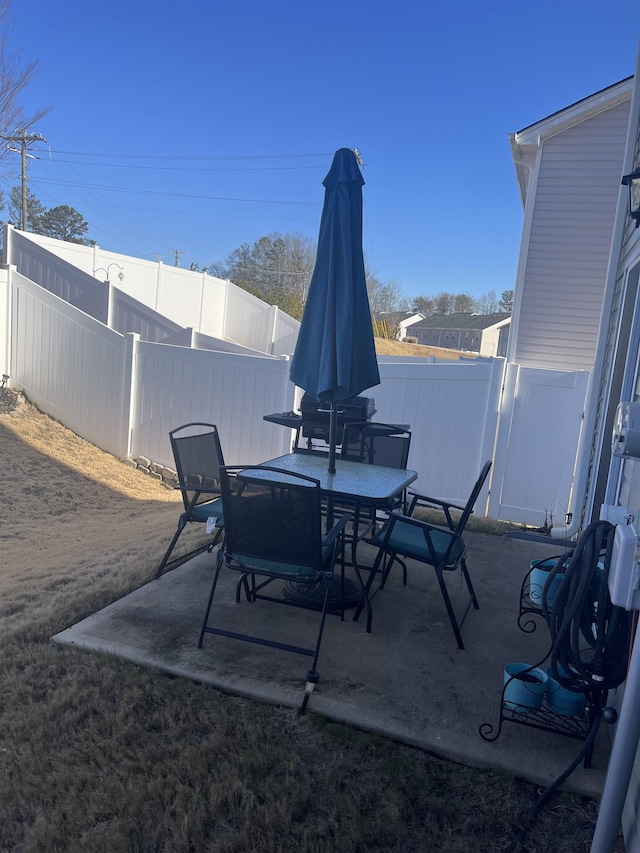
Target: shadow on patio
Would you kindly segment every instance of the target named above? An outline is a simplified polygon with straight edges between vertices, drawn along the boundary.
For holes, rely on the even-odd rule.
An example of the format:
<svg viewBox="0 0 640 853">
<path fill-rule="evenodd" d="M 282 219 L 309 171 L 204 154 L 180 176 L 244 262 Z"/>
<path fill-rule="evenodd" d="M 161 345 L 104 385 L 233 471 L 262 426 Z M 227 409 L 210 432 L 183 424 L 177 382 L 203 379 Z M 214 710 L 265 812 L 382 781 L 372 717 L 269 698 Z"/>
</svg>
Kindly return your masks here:
<svg viewBox="0 0 640 853">
<path fill-rule="evenodd" d="M 478 767 L 494 766 L 546 787 L 572 762 L 583 744 L 578 740 L 505 721 L 500 735 L 493 743 L 482 740 L 478 729 L 484 722 L 498 727 L 504 664 L 511 662 L 539 663 L 549 651 L 549 633 L 541 618 L 534 634 L 524 634 L 518 627 L 520 586 L 531 561 L 562 553 L 562 547 L 508 539 L 492 535 L 467 532 L 468 563 L 481 608 L 470 611 L 462 629 L 466 650 L 458 650 L 433 572 L 409 561 L 408 586 L 402 587 L 400 570 L 394 569 L 385 590 L 373 598 L 373 633 L 366 635 L 364 614 L 358 623 L 329 615 L 319 662 L 320 679 L 307 710 L 420 747 L 445 758 Z M 209 591 L 214 556 L 205 553 L 52 638 L 57 642 L 111 654 L 182 677 L 213 685 L 221 690 L 275 704 L 298 707 L 301 700 L 308 660 L 297 655 L 207 634 L 202 650 L 196 645 Z M 267 620 L 272 637 L 282 628 L 282 639 L 308 641 L 313 612 L 261 602 L 235 604 L 234 591 L 237 573 L 223 570 L 214 608 L 219 626 L 230 627 L 242 614 L 243 630 Z M 590 769 L 578 766 L 564 787 L 599 797 L 604 782 L 610 737 L 606 726 L 600 728 Z M 455 607 L 457 591 L 463 597 L 457 573 L 448 581 Z M 362 562 L 369 565 L 373 558 L 363 545 Z"/>
</svg>

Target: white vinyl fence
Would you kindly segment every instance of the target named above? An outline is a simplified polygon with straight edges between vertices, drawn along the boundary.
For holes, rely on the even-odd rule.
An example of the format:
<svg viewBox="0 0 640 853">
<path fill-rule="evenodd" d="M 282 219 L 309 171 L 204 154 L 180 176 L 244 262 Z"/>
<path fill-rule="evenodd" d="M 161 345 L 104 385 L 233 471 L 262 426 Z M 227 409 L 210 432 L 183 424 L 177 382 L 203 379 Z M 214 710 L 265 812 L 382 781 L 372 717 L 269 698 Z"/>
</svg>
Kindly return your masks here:
<svg viewBox="0 0 640 853">
<path fill-rule="evenodd" d="M 276 357 L 293 354 L 300 324 L 275 306 L 271 306 L 230 282 L 209 275 L 102 250 L 97 246 L 88 247 L 18 231 L 8 224 L 4 227 L 4 260 L 24 276 L 110 326 L 122 332 L 141 332 L 144 339 L 162 342 L 167 335 L 175 339 L 163 341 L 184 345 L 191 330 Z M 150 327 L 154 332 L 145 338 L 144 329 Z"/>
<path fill-rule="evenodd" d="M 579 440 L 590 373 L 586 371 L 563 371 L 528 368 L 509 363 L 506 373 L 494 461 L 493 483 L 489 516 L 536 526 L 563 526 L 571 506 L 570 501 Z"/>
<path fill-rule="evenodd" d="M 380 358 L 379 364 L 382 385 L 365 393 L 375 397 L 377 412 L 374 419 L 386 422 L 411 424 L 412 436 L 408 467 L 418 472 L 415 488 L 430 495 L 464 503 L 468 496 L 484 462 L 492 458 L 505 359 L 473 359 L 443 363 L 419 359 L 402 361 Z M 483 502 L 486 498 L 487 486 L 477 505 L 477 513 L 484 514 Z"/>
<path fill-rule="evenodd" d="M 120 334 L 10 268 L 0 276 L 0 313 L 8 322 L 0 331 L 0 346 L 13 387 L 24 390 L 29 400 L 83 437 L 120 458 L 144 456 L 173 468 L 168 431 L 190 421 L 214 422 L 219 426 L 226 460 L 230 463 L 257 463 L 290 451 L 293 431 L 262 420 L 265 414 L 294 410 L 297 390 L 289 380 L 289 359 L 257 354 L 237 343 L 231 352 L 212 349 L 203 335 L 204 350 L 141 340 L 137 334 Z M 413 435 L 408 466 L 419 473 L 415 488 L 454 502 L 464 502 L 484 461 L 494 459 L 492 478 L 475 510 L 490 517 L 542 525 L 546 509 L 554 511 L 554 521 L 562 522 L 557 513 L 569 504 L 573 463 L 579 433 L 586 375 L 543 371 L 520 371 L 512 364 L 506 374 L 504 359 L 472 359 L 452 362 L 379 357 L 381 384 L 363 393 L 375 398 L 375 420 L 409 424 Z"/>
</svg>

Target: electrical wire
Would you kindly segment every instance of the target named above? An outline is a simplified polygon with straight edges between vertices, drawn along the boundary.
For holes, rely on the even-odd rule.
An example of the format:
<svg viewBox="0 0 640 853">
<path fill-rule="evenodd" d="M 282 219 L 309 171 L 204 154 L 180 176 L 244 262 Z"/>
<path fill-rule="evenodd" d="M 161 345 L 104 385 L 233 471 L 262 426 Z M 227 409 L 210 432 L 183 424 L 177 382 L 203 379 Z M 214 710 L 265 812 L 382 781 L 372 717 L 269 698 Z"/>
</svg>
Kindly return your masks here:
<svg viewBox="0 0 640 853">
<path fill-rule="evenodd" d="M 46 150 L 54 153 L 77 156 L 102 157 L 117 159 L 177 160 L 184 161 L 227 161 L 301 159 L 319 157 L 332 157 L 334 152 L 302 154 L 271 154 L 249 155 L 169 155 L 129 153 L 120 154 L 70 151 L 50 148 Z"/>
</svg>

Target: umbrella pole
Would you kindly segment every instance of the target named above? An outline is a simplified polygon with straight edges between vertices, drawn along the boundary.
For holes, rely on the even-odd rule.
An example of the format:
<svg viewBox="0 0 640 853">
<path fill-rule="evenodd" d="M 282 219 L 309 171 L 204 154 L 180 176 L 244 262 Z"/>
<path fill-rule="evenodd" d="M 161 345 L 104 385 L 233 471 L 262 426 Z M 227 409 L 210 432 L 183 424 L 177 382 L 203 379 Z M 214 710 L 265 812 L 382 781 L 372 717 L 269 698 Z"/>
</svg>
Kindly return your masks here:
<svg viewBox="0 0 640 853">
<path fill-rule="evenodd" d="M 329 454 L 328 473 L 332 474 L 336 472 L 335 463 L 335 456 L 337 436 L 337 422 L 335 402 L 331 400 L 330 407 L 329 440 Z"/>
</svg>

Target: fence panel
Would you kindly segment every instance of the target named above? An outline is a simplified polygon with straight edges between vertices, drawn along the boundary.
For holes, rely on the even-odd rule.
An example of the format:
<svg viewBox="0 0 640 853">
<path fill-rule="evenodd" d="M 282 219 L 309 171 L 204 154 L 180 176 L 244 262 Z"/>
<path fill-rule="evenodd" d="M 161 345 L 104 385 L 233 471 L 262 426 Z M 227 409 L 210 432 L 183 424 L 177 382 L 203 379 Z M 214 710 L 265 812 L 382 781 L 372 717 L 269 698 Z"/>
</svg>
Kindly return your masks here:
<svg viewBox="0 0 640 853">
<path fill-rule="evenodd" d="M 11 378 L 21 387 L 36 406 L 91 442 L 119 457 L 127 456 L 128 401 L 125 393 L 128 386 L 127 339 L 12 270 L 10 276 L 12 291 L 11 358 Z"/>
<path fill-rule="evenodd" d="M 111 287 L 110 306 L 110 327 L 123 334 L 130 332 L 139 334 L 142 340 L 185 346 L 191 346 L 192 331 L 182 327 L 135 299 L 122 292 L 115 287 Z"/>
<path fill-rule="evenodd" d="M 70 263 L 52 254 L 21 234 L 14 231 L 11 234 L 11 252 L 10 263 L 15 265 L 20 274 L 93 317 L 107 324 L 109 291 L 106 284 L 83 272 Z"/>
<path fill-rule="evenodd" d="M 419 472 L 415 488 L 430 495 L 457 502 L 466 500 L 484 461 L 492 458 L 501 385 L 505 359 L 476 359 L 444 363 L 431 363 L 424 361 L 379 361 L 381 384 L 364 393 L 376 399 L 376 421 L 411 424 L 412 438 L 408 467 Z"/>
<path fill-rule="evenodd" d="M 213 351 L 233 353 L 261 357 L 265 357 L 265 354 L 259 351 L 220 339 L 220 338 L 205 335 L 199 332 L 194 332 L 192 338 L 192 347 L 199 349 L 204 349 Z"/>
<path fill-rule="evenodd" d="M 282 311 L 276 308 L 276 312 L 273 335 L 272 354 L 277 356 L 284 355 L 292 355 L 295 349 L 300 326 L 300 322 L 291 317 Z"/>
<path fill-rule="evenodd" d="M 224 333 L 225 338 L 236 343 L 267 353 L 271 353 L 272 325 L 272 314 L 271 307 L 246 291 L 236 287 L 230 287 L 227 297 L 227 309 Z"/>
<path fill-rule="evenodd" d="M 264 414 L 292 409 L 294 389 L 288 378 L 289 365 L 287 360 L 181 348 L 141 342 L 137 346 L 135 373 L 135 403 L 132 422 L 132 456 L 144 455 L 156 462 L 170 466 L 174 465 L 168 439 L 168 431 L 182 424 L 194 421 L 214 422 L 219 428 L 225 458 L 228 463 L 258 463 L 288 452 L 290 448 L 290 430 L 262 421 Z"/>
<path fill-rule="evenodd" d="M 554 525 L 563 525 L 569 504 L 578 444 L 589 377 L 589 371 L 559 371 L 521 367 L 512 363 L 507 371 L 496 448 L 494 477 L 489 511 L 492 517 L 535 526 L 541 526 L 552 521 Z"/>
</svg>

